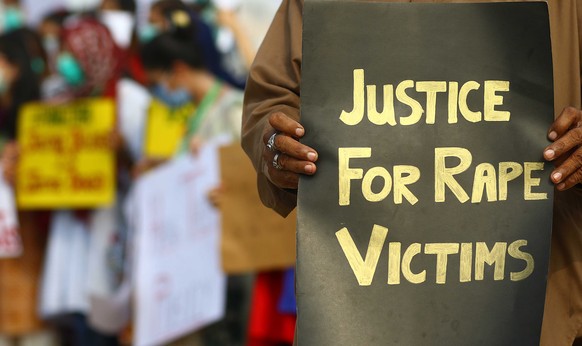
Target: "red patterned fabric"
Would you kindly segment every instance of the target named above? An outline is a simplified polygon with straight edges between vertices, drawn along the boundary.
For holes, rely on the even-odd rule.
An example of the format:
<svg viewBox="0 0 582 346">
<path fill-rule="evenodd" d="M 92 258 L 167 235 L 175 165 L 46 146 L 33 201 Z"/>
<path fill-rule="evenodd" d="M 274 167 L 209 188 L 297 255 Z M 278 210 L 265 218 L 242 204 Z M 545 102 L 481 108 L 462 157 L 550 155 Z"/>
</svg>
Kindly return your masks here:
<svg viewBox="0 0 582 346">
<path fill-rule="evenodd" d="M 81 66 L 86 77 L 85 83 L 75 91 L 76 96 L 94 96 L 115 97 L 116 84 L 122 70 L 124 60 L 124 55 L 122 51 L 115 43 L 109 31 L 103 24 L 92 18 L 78 18 L 66 23 L 63 33 L 63 43 L 65 48 L 77 59 Z"/>
</svg>

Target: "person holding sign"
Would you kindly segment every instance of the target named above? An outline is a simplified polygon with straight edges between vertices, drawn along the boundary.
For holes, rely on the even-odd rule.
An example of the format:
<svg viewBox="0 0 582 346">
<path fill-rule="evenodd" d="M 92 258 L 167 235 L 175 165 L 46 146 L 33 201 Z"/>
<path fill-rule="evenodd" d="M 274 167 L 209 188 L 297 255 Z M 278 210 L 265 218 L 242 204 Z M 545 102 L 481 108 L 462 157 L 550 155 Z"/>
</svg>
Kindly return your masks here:
<svg viewBox="0 0 582 346">
<path fill-rule="evenodd" d="M 96 310 L 93 305 L 94 297 L 102 297 L 116 289 L 117 281 L 99 280 L 101 274 L 115 276 L 117 268 L 111 267 L 101 249 L 113 247 L 111 239 L 124 239 L 121 227 L 109 227 L 109 222 L 115 219 L 116 183 L 115 153 L 118 146 L 113 137 L 115 130 L 115 98 L 121 69 L 121 53 L 107 27 L 89 15 L 69 17 L 54 29 L 60 33 L 59 40 L 50 44 L 54 61 L 53 77 L 45 80 L 43 91 L 44 103 L 29 104 L 25 109 L 19 124 L 19 137 L 21 148 L 19 179 L 17 195 L 21 204 L 31 208 L 53 209 L 49 230 L 49 241 L 44 262 L 43 282 L 40 288 L 40 302 L 36 312 L 45 319 L 53 321 L 60 335 L 65 341 L 74 339 L 81 344 L 89 344 L 100 340 L 107 344 L 115 342 L 114 332 L 100 328 L 93 323 Z M 62 286 L 63 277 L 69 278 L 70 285 Z M 88 333 L 77 332 L 77 325 Z M 41 163 L 42 169 L 33 168 Z M 62 252 L 62 245 L 69 250 Z"/>
<path fill-rule="evenodd" d="M 210 26 L 205 21 L 202 15 L 180 0 L 160 0 L 153 3 L 150 9 L 149 18 L 149 23 L 140 30 L 140 40 L 145 43 L 149 42 L 158 35 L 165 32 L 181 33 L 189 40 L 190 44 L 195 44 L 200 48 L 207 68 L 213 75 L 235 88 L 242 89 L 245 81 L 224 66 L 224 59 L 214 40 L 215 34 Z"/>
<path fill-rule="evenodd" d="M 577 337 L 582 337 L 582 263 L 578 255 L 582 249 L 582 238 L 579 231 L 582 220 L 582 190 L 575 185 L 582 184 L 582 138 L 580 124 L 582 125 L 580 69 L 581 56 L 578 47 L 579 34 L 577 29 L 582 23 L 573 13 L 581 10 L 579 2 L 572 0 L 549 0 L 549 7 L 553 52 L 555 108 L 556 119 L 548 131 L 548 139 L 552 142 L 543 152 L 544 158 L 556 166 L 551 176 L 556 189 L 553 235 L 541 345 L 571 345 Z M 296 205 L 299 176 L 317 174 L 318 150 L 299 143 L 301 139 L 309 129 L 300 123 L 300 110 L 302 51 L 302 0 L 285 0 L 277 14 L 253 65 L 247 86 L 243 119 L 243 134 L 242 145 L 253 163 L 258 175 L 258 187 L 263 203 L 285 217 Z M 343 119 L 344 123 L 361 119 L 350 118 L 347 113 Z M 443 2 L 439 1 L 388 1 L 384 2 Z"/>
<path fill-rule="evenodd" d="M 142 60 L 150 81 L 160 89 L 164 89 L 169 94 L 184 94 L 191 100 L 195 100 L 198 104 L 198 108 L 193 115 L 189 117 L 184 138 L 178 151 L 182 152 L 189 151 L 196 152 L 198 147 L 203 143 L 220 135 L 227 135 L 232 139 L 239 138 L 240 110 L 242 103 L 242 94 L 226 86 L 206 69 L 201 56 L 196 48 L 192 46 L 188 39 L 184 40 L 180 34 L 163 33 L 159 35 L 142 48 Z M 153 158 L 147 158 L 137 165 L 148 168 L 161 164 L 165 160 L 157 160 Z"/>
<path fill-rule="evenodd" d="M 0 330 L 0 334 L 25 343 L 23 335 L 41 330 L 43 326 L 37 315 L 38 289 L 46 240 L 46 229 L 43 218 L 43 213 L 36 211 L 16 211 L 16 215 L 8 215 L 2 209 L 0 218 L 9 218 L 3 221 L 15 222 L 14 217 L 18 218 L 19 230 L 11 228 L 13 232 L 18 231 L 21 237 L 23 252 L 15 258 L 0 260 Z M 0 172 L 3 189 L 11 190 L 7 185 L 14 185 L 17 178 L 17 165 L 19 154 L 19 148 L 16 138 L 16 126 L 19 112 L 25 103 L 40 98 L 40 74 L 35 73 L 32 61 L 43 61 L 40 55 L 35 55 L 31 48 L 40 46 L 40 41 L 34 33 L 27 29 L 19 29 L 0 35 Z M 6 197 L 4 204 L 16 205 L 11 192 L 2 194 Z"/>
<path fill-rule="evenodd" d="M 242 101 L 242 93 L 225 85 L 222 81 L 218 80 L 207 68 L 203 60 L 202 52 L 192 45 L 188 38 L 178 33 L 161 33 L 142 48 L 142 60 L 147 74 L 151 83 L 166 90 L 170 94 L 183 94 L 196 101 L 198 107 L 194 114 L 189 117 L 183 139 L 177 154 L 192 154 L 196 155 L 204 144 L 211 141 L 226 136 L 231 142 L 240 138 L 240 129 Z M 228 326 L 221 322 L 203 330 L 202 335 L 207 343 L 222 336 L 226 333 L 229 339 L 236 338 L 232 326 Z M 246 276 L 228 278 L 228 292 L 233 292 L 238 297 L 247 297 L 249 281 Z M 136 173 L 141 174 L 168 161 L 151 158 L 146 158 L 138 164 Z M 244 299 L 234 300 L 227 298 L 227 309 L 229 314 L 244 315 Z M 218 205 L 221 194 L 221 187 L 210 190 L 209 199 L 214 205 Z M 234 328 L 243 328 L 239 326 Z"/>
</svg>

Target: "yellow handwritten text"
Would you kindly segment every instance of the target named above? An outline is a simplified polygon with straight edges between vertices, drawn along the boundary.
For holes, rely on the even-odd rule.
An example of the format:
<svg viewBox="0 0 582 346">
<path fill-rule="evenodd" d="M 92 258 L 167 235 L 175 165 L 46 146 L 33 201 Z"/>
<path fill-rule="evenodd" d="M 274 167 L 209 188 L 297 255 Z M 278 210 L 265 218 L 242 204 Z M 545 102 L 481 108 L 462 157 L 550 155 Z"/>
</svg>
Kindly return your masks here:
<svg viewBox="0 0 582 346">
<path fill-rule="evenodd" d="M 511 113 L 506 110 L 500 110 L 499 107 L 503 106 L 504 98 L 502 94 L 510 91 L 510 81 L 488 80 L 481 82 L 469 81 L 461 85 L 454 81 L 420 81 L 406 80 L 402 81 L 395 86 L 391 84 L 383 85 L 382 90 L 383 109 L 379 111 L 377 105 L 377 85 L 365 85 L 365 69 L 354 69 L 353 74 L 353 107 L 351 111 L 343 110 L 338 118 L 345 124 L 351 126 L 360 124 L 366 114 L 369 121 L 373 124 L 394 126 L 399 125 L 408 126 L 420 123 L 424 115 L 425 123 L 430 125 L 435 124 L 437 117 L 437 94 L 448 93 L 447 120 L 449 124 L 458 123 L 459 113 L 466 121 L 474 123 L 483 121 L 490 122 L 510 122 Z M 468 99 L 472 93 L 480 93 L 483 98 L 483 104 L 478 110 L 470 109 Z M 405 114 L 397 114 L 395 110 L 395 100 L 411 109 Z M 411 92 L 426 94 L 426 101 L 423 106 Z"/>
<path fill-rule="evenodd" d="M 448 278 L 454 277 L 456 281 L 463 283 L 491 279 L 495 281 L 502 281 L 508 279 L 513 282 L 526 280 L 532 274 L 535 268 L 535 262 L 533 256 L 522 249 L 528 245 L 527 240 L 517 240 L 511 243 L 503 242 L 497 242 L 491 245 L 484 242 L 466 243 L 415 243 L 405 246 L 399 242 L 388 242 L 388 262 L 387 285 L 399 285 L 405 281 L 412 284 L 420 284 L 429 283 L 427 277 L 427 270 L 432 270 L 435 274 L 434 284 L 445 285 Z M 378 225 L 374 225 L 365 255 L 360 253 L 348 229 L 344 228 L 336 233 L 337 240 L 357 281 L 360 286 L 371 286 L 380 257 L 385 245 L 388 233 L 388 228 Z M 428 257 L 433 259 L 433 266 L 414 272 L 412 262 L 420 256 Z M 507 275 L 507 261 L 521 261 L 523 270 L 518 271 L 512 271 Z M 458 272 L 452 274 L 449 269 L 449 264 L 452 260 L 458 263 Z M 493 277 L 485 277 L 486 266 L 493 267 Z"/>
</svg>

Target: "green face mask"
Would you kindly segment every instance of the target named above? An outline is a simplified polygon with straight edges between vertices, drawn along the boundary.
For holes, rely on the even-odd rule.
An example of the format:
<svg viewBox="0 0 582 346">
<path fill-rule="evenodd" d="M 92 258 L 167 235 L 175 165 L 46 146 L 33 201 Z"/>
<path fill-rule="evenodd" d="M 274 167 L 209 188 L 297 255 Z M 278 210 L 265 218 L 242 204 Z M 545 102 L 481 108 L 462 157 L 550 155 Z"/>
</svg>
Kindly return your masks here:
<svg viewBox="0 0 582 346">
<path fill-rule="evenodd" d="M 21 10 L 15 7 L 8 7 L 5 9 L 4 20 L 4 30 L 7 31 L 15 30 L 24 26 L 24 16 Z"/>
<path fill-rule="evenodd" d="M 82 84 L 85 80 L 85 76 L 83 71 L 78 61 L 69 53 L 63 53 L 58 56 L 56 64 L 58 73 L 62 76 L 67 83 L 72 86 L 77 86 Z"/>
<path fill-rule="evenodd" d="M 149 23 L 140 29 L 139 34 L 139 38 L 141 43 L 147 43 L 154 39 L 155 37 L 159 35 L 160 31 L 157 27 Z"/>
</svg>

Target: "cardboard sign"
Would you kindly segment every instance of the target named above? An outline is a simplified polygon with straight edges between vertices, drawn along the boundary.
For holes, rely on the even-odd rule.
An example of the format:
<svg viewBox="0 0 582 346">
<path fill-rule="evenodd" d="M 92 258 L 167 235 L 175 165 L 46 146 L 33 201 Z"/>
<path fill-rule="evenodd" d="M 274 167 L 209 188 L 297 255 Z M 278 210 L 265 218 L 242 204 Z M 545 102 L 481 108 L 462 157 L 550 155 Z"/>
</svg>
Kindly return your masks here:
<svg viewBox="0 0 582 346">
<path fill-rule="evenodd" d="M 211 146 L 205 146 L 196 158 L 186 155 L 181 156 L 141 178 L 135 188 L 130 215 L 136 232 L 135 295 L 135 344 L 139 346 L 161 345 L 197 330 L 222 318 L 224 314 L 226 291 L 226 277 L 222 271 L 220 263 L 220 214 L 208 201 L 208 192 L 219 184 L 218 150 Z"/>
<path fill-rule="evenodd" d="M 159 100 L 153 99 L 149 109 L 145 140 L 145 154 L 150 157 L 169 158 L 175 155 L 184 136 L 188 119 L 194 114 L 196 107 L 190 103 L 178 108 L 170 108 Z"/>
<path fill-rule="evenodd" d="M 114 199 L 115 182 L 114 157 L 109 140 L 115 124 L 115 107 L 113 99 L 86 99 L 67 104 L 54 106 L 38 103 L 29 104 L 24 107 L 19 117 L 19 141 L 21 153 L 17 184 L 17 201 L 19 208 L 84 208 L 111 204 Z"/>
<path fill-rule="evenodd" d="M 306 129 L 305 143 L 319 151 L 318 174 L 301 179 L 299 193 L 297 288 L 299 345 L 539 345 L 549 259 L 553 190 L 549 175 L 554 166 L 543 161 L 542 152 L 548 144 L 547 131 L 553 120 L 553 85 L 548 10 L 547 3 L 407 4 L 305 0 L 302 77 L 302 121 Z"/>
<path fill-rule="evenodd" d="M 224 270 L 228 273 L 239 273 L 283 269 L 293 266 L 295 262 L 295 240 L 296 218 L 295 212 L 285 219 L 262 204 L 256 188 L 256 174 L 251 163 L 238 143 L 230 146 L 221 148 L 220 152 L 221 162 L 222 182 L 224 189 L 224 194 L 221 201 L 223 236 L 222 241 L 222 258 Z"/>
<path fill-rule="evenodd" d="M 0 258 L 8 258 L 20 256 L 22 252 L 22 244 L 20 236 L 18 232 L 18 220 L 15 205 L 14 195 L 11 187 L 0 177 Z M 0 166 L 0 175 L 2 170 Z"/>
</svg>

